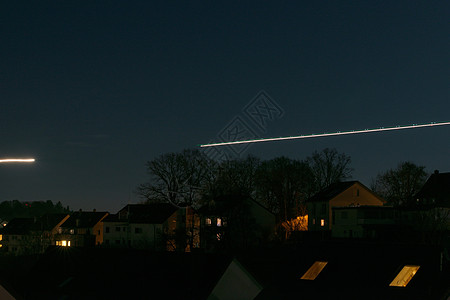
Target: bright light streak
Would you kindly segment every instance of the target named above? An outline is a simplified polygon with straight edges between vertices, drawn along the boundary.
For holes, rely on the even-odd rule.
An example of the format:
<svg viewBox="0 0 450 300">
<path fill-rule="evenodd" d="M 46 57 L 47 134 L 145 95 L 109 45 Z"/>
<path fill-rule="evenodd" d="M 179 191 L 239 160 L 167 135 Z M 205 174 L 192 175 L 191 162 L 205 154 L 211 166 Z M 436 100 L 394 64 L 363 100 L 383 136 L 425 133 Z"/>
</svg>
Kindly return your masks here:
<svg viewBox="0 0 450 300">
<path fill-rule="evenodd" d="M 318 134 L 303 135 L 287 137 L 267 138 L 247 140 L 227 142 L 214 143 L 208 144 L 203 144 L 199 147 L 210 147 L 230 145 L 242 144 L 263 142 L 287 140 L 302 139 L 322 137 L 337 136 L 341 135 L 360 134 L 365 133 L 378 132 L 398 130 L 418 128 L 438 126 L 450 125 L 450 122 L 441 122 L 439 123 L 433 122 L 426 124 L 415 124 L 403 126 L 389 127 L 385 127 L 370 129 L 358 130 L 346 131 L 342 132 L 338 131 L 338 132 Z"/>
<path fill-rule="evenodd" d="M 0 163 L 17 162 L 35 162 L 35 159 L 33 158 L 20 159 L 18 158 L 7 158 L 5 159 L 0 159 Z"/>
</svg>

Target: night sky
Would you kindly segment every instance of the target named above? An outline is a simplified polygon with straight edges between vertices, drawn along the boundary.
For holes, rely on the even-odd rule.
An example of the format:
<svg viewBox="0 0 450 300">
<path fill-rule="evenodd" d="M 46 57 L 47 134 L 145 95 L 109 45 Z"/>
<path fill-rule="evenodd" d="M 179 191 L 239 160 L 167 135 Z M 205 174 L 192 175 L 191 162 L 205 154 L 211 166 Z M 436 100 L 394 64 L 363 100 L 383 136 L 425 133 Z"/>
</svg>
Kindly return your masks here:
<svg viewBox="0 0 450 300">
<path fill-rule="evenodd" d="M 74 210 L 106 210 L 114 213 L 123 206 L 140 200 L 134 192 L 137 186 L 146 180 L 145 162 L 167 152 L 176 152 L 215 140 L 237 120 L 258 137 L 273 137 L 446 121 L 450 121 L 450 1 L 308 1 L 231 3 L 227 2 L 111 1 L 3 1 L 0 5 L 0 157 L 35 157 L 38 161 L 31 165 L 0 165 L 0 201 L 17 199 L 21 201 L 47 200 L 58 201 Z M 242 158 L 251 153 L 265 160 L 281 155 L 303 160 L 315 150 L 334 148 L 352 157 L 353 179 L 368 185 L 377 174 L 407 160 L 426 166 L 428 173 L 438 168 L 441 172 L 450 171 L 450 126 L 391 132 L 255 144 L 240 152 Z M 259 127 L 245 115 L 245 108 L 254 105 L 261 90 L 277 105 L 279 114 Z"/>
</svg>

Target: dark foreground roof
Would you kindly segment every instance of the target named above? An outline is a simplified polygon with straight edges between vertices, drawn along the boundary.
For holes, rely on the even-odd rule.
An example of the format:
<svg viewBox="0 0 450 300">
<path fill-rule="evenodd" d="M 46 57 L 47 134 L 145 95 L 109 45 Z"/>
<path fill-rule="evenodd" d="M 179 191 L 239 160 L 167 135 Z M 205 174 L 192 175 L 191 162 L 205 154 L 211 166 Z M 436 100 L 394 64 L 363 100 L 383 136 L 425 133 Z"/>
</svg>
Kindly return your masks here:
<svg viewBox="0 0 450 300">
<path fill-rule="evenodd" d="M 234 257 L 263 288 L 255 299 L 446 299 L 450 295 L 450 268 L 448 260 L 444 259 L 442 272 L 440 269 L 440 248 L 428 246 L 331 242 L 311 242 L 289 247 L 280 247 L 269 249 L 260 249 L 238 255 Z M 206 299 L 223 274 L 233 258 L 227 255 L 192 253 L 160 253 L 133 249 L 77 248 L 64 248 L 52 247 L 33 264 L 17 264 L 26 270 L 15 269 L 15 273 L 3 277 L 8 280 L 8 286 L 19 292 L 25 299 Z M 404 265 L 419 265 L 420 269 L 405 288 L 388 286 Z M 315 261 L 326 261 L 327 265 L 315 280 L 305 280 L 299 279 Z M 239 290 L 235 290 L 235 300 L 239 298 Z M 233 289 L 233 282 L 228 288 Z"/>
</svg>

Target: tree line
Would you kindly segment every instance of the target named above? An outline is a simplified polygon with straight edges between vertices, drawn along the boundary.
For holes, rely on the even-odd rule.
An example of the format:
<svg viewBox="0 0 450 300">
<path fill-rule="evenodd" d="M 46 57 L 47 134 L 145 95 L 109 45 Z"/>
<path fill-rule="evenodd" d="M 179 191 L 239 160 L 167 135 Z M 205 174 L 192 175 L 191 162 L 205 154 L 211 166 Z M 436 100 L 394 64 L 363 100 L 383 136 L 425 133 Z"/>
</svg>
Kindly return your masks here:
<svg viewBox="0 0 450 300">
<path fill-rule="evenodd" d="M 244 158 L 239 158 L 218 162 L 211 159 L 199 150 L 187 149 L 177 153 L 167 153 L 147 162 L 146 166 L 149 180 L 138 187 L 137 192 L 146 202 L 167 202 L 177 206 L 200 206 L 223 196 L 242 195 L 251 197 L 266 207 L 277 216 L 278 222 L 283 222 L 305 214 L 305 200 L 322 189 L 333 183 L 350 179 L 352 177 L 351 158 L 344 153 L 340 153 L 335 149 L 326 148 L 321 151 L 315 151 L 304 160 L 293 159 L 283 156 L 267 160 L 262 160 L 257 157 L 250 155 Z M 428 175 L 423 166 L 418 166 L 410 162 L 402 162 L 398 167 L 379 174 L 373 181 L 371 188 L 392 205 L 403 205 L 411 202 L 414 195 L 424 183 Z"/>
<path fill-rule="evenodd" d="M 69 207 L 64 208 L 59 200 L 55 205 L 51 200 L 43 201 L 39 201 L 23 202 L 16 200 L 10 201 L 4 201 L 0 203 L 0 220 L 9 221 L 14 218 L 26 218 L 39 217 L 47 213 L 70 213 Z"/>
</svg>

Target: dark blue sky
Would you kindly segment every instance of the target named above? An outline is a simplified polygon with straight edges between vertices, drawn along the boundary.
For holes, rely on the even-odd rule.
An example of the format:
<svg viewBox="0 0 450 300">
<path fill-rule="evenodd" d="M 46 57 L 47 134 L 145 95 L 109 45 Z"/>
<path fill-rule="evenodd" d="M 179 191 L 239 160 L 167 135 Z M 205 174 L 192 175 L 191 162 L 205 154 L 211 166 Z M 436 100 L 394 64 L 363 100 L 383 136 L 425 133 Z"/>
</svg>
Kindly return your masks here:
<svg viewBox="0 0 450 300">
<path fill-rule="evenodd" d="M 214 1 L 210 3 L 154 1 L 49 1 L 27 2 L 3 1 L 0 5 L 0 156 L 34 156 L 38 161 L 33 165 L 0 165 L 0 201 L 16 199 L 24 201 L 52 199 L 72 208 L 107 210 L 114 213 L 125 204 L 139 200 L 132 190 L 146 179 L 145 162 L 167 152 L 176 152 L 213 140 L 235 117 L 243 116 L 243 109 L 263 89 L 284 112 L 282 116 L 268 123 L 264 130 L 256 133 L 261 137 L 283 136 L 450 120 L 450 22 L 450 3 L 445 1 L 310 1 L 229 3 Z M 401 161 L 409 160 L 433 170 L 450 171 L 450 126 L 383 133 L 280 142 L 253 145 L 241 155 L 253 154 L 265 159 L 283 155 L 303 160 L 315 150 L 331 147 L 352 156 L 353 178 L 368 185 L 378 173 L 394 167 Z"/>
</svg>

